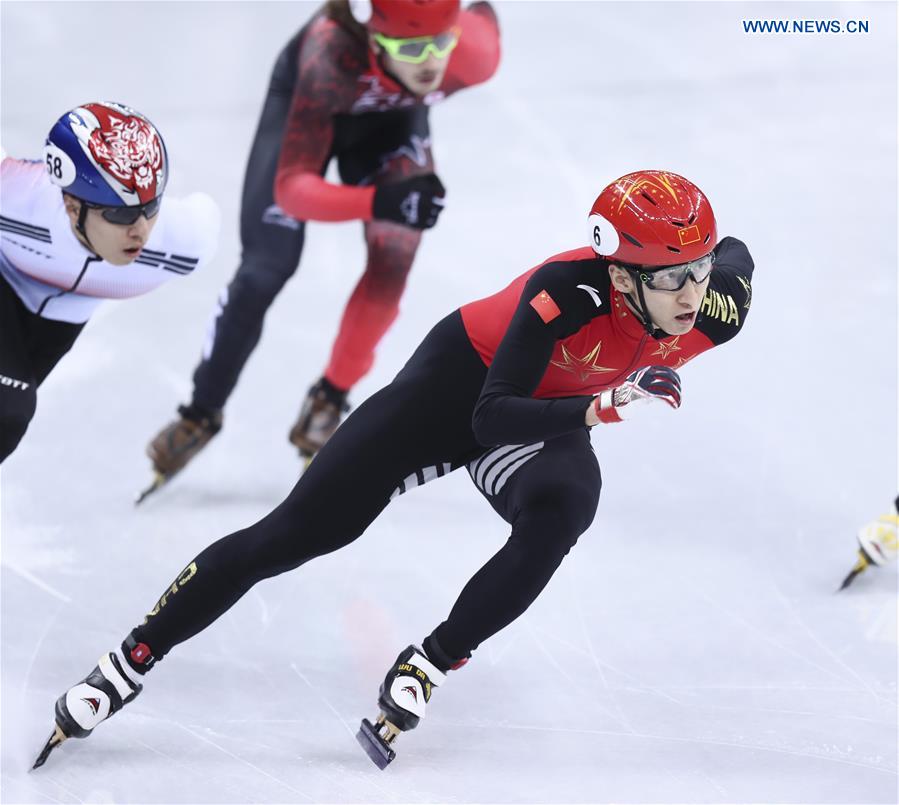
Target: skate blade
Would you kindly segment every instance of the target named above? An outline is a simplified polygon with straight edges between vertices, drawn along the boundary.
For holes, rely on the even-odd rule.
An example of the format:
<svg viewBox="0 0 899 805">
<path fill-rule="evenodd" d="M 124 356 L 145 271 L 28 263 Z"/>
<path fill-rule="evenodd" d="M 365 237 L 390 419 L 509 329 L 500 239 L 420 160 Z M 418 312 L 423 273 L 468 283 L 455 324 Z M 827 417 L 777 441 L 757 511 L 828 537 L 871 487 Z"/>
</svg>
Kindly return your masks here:
<svg viewBox="0 0 899 805">
<path fill-rule="evenodd" d="M 53 732 L 42 750 L 38 756 L 32 768 L 34 770 L 44 765 L 52 750 L 68 738 L 60 728 L 58 724 L 54 724 L 54 732 Z"/>
<path fill-rule="evenodd" d="M 383 724 L 388 725 L 388 741 L 378 733 L 378 728 L 367 719 L 363 719 L 359 730 L 356 736 L 357 740 L 370 758 L 379 769 L 383 770 L 395 759 L 396 753 L 390 746 L 388 742 L 393 740 L 400 731 L 381 718 L 378 722 L 379 726 Z"/>
<path fill-rule="evenodd" d="M 152 484 L 139 493 L 135 500 L 135 506 L 139 505 L 149 496 L 160 489 L 169 480 L 168 476 L 156 471 Z"/>
<path fill-rule="evenodd" d="M 841 585 L 838 589 L 837 592 L 844 590 L 853 582 L 855 578 L 865 571 L 869 566 L 868 558 L 859 550 L 859 557 L 856 563 Z"/>
</svg>

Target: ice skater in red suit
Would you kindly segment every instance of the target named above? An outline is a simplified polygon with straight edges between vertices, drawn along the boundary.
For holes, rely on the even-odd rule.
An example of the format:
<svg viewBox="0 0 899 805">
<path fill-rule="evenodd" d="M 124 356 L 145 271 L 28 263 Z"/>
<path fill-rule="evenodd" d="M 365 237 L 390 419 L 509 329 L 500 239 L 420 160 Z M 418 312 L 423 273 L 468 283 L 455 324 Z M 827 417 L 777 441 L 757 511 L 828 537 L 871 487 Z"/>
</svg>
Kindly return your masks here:
<svg viewBox="0 0 899 805">
<path fill-rule="evenodd" d="M 382 716 L 374 726 L 365 720 L 359 738 L 374 761 L 383 766 L 393 758 L 393 738 L 417 725 L 435 688 L 483 642 L 520 616 L 534 601 L 595 517 L 602 482 L 589 432 L 654 409 L 676 410 L 681 405 L 680 367 L 694 357 L 733 338 L 744 326 L 750 307 L 753 263 L 745 244 L 733 237 L 718 238 L 714 214 L 706 196 L 689 180 L 665 171 L 642 171 L 621 177 L 601 191 L 588 216 L 590 245 L 556 255 L 518 277 L 503 291 L 454 311 L 432 329 L 393 382 L 365 401 L 336 432 L 282 504 L 254 525 L 216 541 L 185 565 L 147 616 L 108 657 L 110 678 L 102 664 L 57 703 L 57 722 L 62 733 L 80 735 L 135 696 L 150 668 L 174 647 L 209 626 L 256 583 L 348 545 L 361 535 L 395 497 L 464 466 L 478 491 L 510 526 L 508 539 L 467 582 L 445 619 L 419 643 L 405 648 L 388 672 L 378 698 Z M 434 562 L 426 551 L 428 523 L 393 561 L 413 575 L 419 562 Z M 87 696 L 106 695 L 110 704 L 99 717 L 77 703 Z M 299 605 L 298 621 L 312 616 L 311 607 Z"/>
<path fill-rule="evenodd" d="M 223 408 L 260 337 L 266 312 L 299 263 L 307 221 L 362 221 L 367 249 L 367 263 L 346 307 L 324 372 L 310 389 L 288 438 L 305 458 L 311 457 L 331 436 L 348 408 L 347 393 L 372 367 L 376 347 L 397 316 L 400 301 L 423 231 L 436 225 L 446 192 L 435 172 L 428 118 L 430 107 L 458 91 L 488 80 L 497 69 L 500 55 L 499 23 L 489 2 L 475 2 L 463 10 L 457 0 L 373 0 L 366 23 L 354 18 L 347 0 L 331 0 L 286 45 L 276 62 L 246 170 L 241 216 L 242 261 L 235 276 L 221 294 L 207 334 L 201 360 L 194 373 L 192 401 L 179 407 L 179 416 L 154 438 L 147 449 L 160 483 L 181 470 L 223 426 Z M 323 176 L 331 159 L 336 159 L 341 183 L 328 182 Z M 286 356 L 285 366 L 304 365 L 305 355 Z"/>
</svg>

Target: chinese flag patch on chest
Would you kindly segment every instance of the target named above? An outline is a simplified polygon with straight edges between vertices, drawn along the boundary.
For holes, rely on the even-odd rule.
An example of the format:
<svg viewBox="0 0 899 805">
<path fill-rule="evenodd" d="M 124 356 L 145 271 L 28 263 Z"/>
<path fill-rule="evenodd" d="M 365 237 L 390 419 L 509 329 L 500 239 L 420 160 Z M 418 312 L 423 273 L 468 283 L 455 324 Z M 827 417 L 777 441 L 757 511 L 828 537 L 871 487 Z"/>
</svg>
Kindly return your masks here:
<svg viewBox="0 0 899 805">
<path fill-rule="evenodd" d="M 550 295 L 545 290 L 541 290 L 530 302 L 530 306 L 536 311 L 544 323 L 549 323 L 561 314 L 560 309 Z"/>
</svg>

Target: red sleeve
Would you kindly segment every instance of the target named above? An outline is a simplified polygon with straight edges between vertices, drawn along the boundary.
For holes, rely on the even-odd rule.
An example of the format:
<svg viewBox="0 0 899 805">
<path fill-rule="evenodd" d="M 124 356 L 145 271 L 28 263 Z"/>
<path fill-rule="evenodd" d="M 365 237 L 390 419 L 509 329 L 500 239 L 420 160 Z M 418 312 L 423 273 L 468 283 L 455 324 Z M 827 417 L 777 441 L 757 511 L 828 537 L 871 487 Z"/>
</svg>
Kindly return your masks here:
<svg viewBox="0 0 899 805">
<path fill-rule="evenodd" d="M 334 133 L 334 115 L 349 110 L 355 97 L 357 77 L 367 66 L 367 47 L 330 20 L 321 18 L 314 22 L 300 44 L 297 82 L 282 142 L 279 163 L 274 185 L 275 202 L 289 215 L 300 220 L 341 221 L 359 219 L 370 220 L 374 188 L 345 186 L 327 182 L 321 177 L 330 155 Z"/>
<path fill-rule="evenodd" d="M 500 59 L 500 34 L 498 21 L 492 6 L 487 2 L 477 2 L 461 12 L 459 19 L 461 30 L 459 42 L 451 57 L 445 88 L 450 92 L 487 81 L 496 72 Z"/>
</svg>

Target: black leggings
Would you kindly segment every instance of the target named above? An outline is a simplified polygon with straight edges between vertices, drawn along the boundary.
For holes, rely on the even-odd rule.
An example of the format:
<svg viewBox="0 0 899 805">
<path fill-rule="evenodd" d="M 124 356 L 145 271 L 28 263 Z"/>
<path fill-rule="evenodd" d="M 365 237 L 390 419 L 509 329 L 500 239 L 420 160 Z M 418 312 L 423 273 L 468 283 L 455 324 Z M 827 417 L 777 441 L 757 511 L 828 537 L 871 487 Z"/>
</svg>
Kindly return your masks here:
<svg viewBox="0 0 899 805">
<path fill-rule="evenodd" d="M 258 523 L 211 544 L 185 568 L 133 636 L 148 645 L 157 659 L 210 624 L 259 581 L 293 569 L 315 557 L 334 551 L 357 539 L 394 496 L 444 473 L 466 465 L 479 490 L 513 529 L 506 543 L 468 582 L 447 618 L 434 632 L 440 647 L 452 658 L 466 658 L 481 642 L 517 618 L 535 599 L 573 545 L 594 519 L 601 484 L 599 469 L 586 428 L 542 444 L 485 448 L 474 441 L 470 418 L 487 370 L 467 339 L 458 310 L 436 325 L 394 381 L 364 402 L 333 435 L 283 503 Z"/>
<path fill-rule="evenodd" d="M 21 441 L 36 410 L 37 389 L 60 359 L 73 345 L 84 325 L 46 319 L 29 311 L 4 277 L 0 274 L 0 462 L 6 459 Z"/>
</svg>

